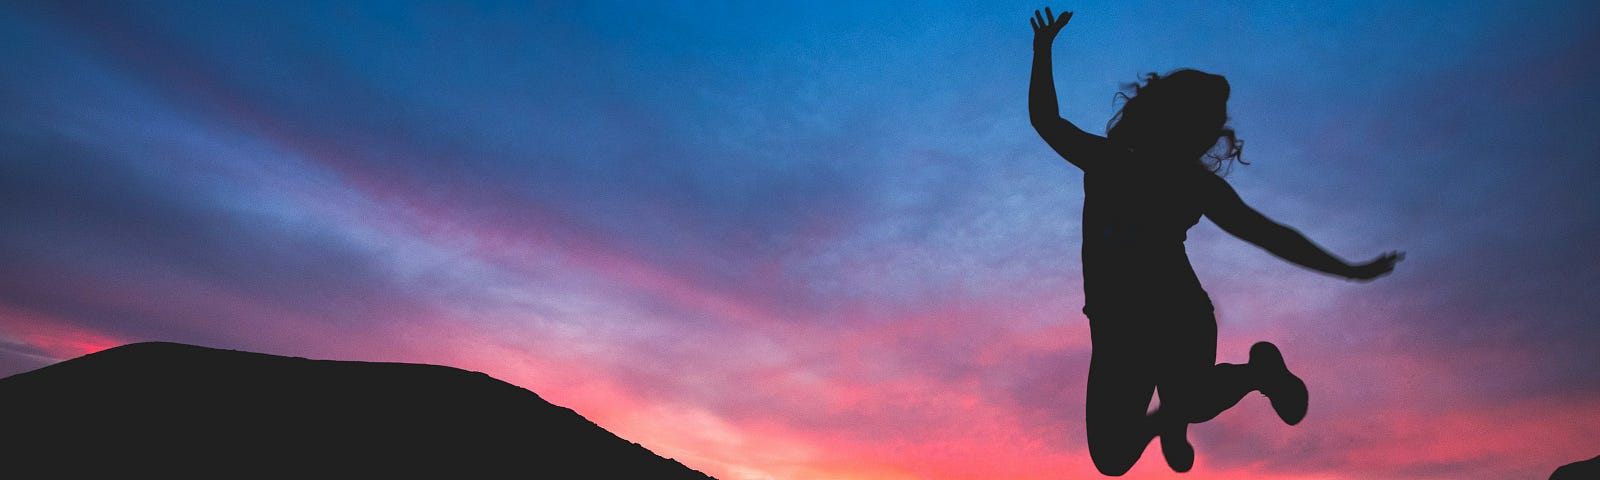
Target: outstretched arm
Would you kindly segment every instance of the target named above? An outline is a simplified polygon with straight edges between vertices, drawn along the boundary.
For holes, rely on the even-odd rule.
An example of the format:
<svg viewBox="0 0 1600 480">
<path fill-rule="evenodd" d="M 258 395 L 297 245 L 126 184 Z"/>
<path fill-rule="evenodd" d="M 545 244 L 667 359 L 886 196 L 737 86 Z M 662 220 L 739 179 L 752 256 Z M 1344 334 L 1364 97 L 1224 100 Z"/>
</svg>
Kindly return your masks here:
<svg viewBox="0 0 1600 480">
<path fill-rule="evenodd" d="M 1402 252 L 1389 252 L 1363 264 L 1351 264 L 1334 256 L 1312 242 L 1299 232 L 1271 220 L 1244 203 L 1232 188 L 1219 179 L 1217 189 L 1206 206 L 1206 216 L 1228 233 L 1261 247 L 1279 257 L 1296 264 L 1318 271 L 1355 280 L 1370 280 L 1389 273 L 1393 270 L 1395 263 L 1405 258 Z"/>
<path fill-rule="evenodd" d="M 1055 18 L 1047 7 L 1042 15 L 1038 10 L 1030 20 L 1035 32 L 1033 61 L 1029 92 L 1029 110 L 1031 123 L 1042 138 L 1062 157 L 1082 169 L 1089 169 L 1092 163 L 1103 161 L 1109 153 L 1110 147 L 1106 139 L 1086 132 L 1060 117 L 1057 97 L 1053 78 L 1052 51 L 1053 40 L 1072 17 L 1072 12 L 1065 12 Z"/>
</svg>

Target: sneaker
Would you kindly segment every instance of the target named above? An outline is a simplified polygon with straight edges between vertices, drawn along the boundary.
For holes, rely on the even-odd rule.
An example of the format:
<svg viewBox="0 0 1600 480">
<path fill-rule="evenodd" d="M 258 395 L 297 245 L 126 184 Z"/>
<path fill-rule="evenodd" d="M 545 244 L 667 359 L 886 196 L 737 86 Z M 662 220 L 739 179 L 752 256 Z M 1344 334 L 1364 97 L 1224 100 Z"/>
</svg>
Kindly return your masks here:
<svg viewBox="0 0 1600 480">
<path fill-rule="evenodd" d="M 1193 466 L 1195 458 L 1195 452 L 1193 446 L 1187 441 L 1185 429 L 1175 429 L 1164 433 L 1159 437 L 1164 458 L 1171 469 L 1176 472 L 1181 473 L 1189 471 Z"/>
<path fill-rule="evenodd" d="M 1275 412 L 1287 425 L 1295 425 L 1303 419 L 1308 410 L 1308 391 L 1304 382 L 1288 370 L 1278 348 L 1270 342 L 1257 342 L 1251 347 L 1249 364 L 1257 370 L 1261 376 L 1259 391 L 1268 397 Z"/>
</svg>

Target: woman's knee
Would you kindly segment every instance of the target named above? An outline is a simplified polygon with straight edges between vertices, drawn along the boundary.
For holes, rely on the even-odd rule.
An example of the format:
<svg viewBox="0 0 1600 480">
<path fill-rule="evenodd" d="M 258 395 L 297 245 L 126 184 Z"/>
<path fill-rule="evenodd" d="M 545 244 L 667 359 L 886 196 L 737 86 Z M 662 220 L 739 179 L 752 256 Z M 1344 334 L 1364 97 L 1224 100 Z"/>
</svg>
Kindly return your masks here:
<svg viewBox="0 0 1600 480">
<path fill-rule="evenodd" d="M 1089 453 L 1097 469 L 1102 473 L 1109 476 L 1119 476 L 1128 471 L 1142 455 L 1144 449 L 1153 437 L 1147 428 L 1137 422 L 1108 422 L 1091 420 L 1087 426 Z"/>
<path fill-rule="evenodd" d="M 1128 444 L 1116 445 L 1097 445 L 1091 441 L 1089 447 L 1090 455 L 1093 462 L 1098 471 L 1107 476 L 1121 476 L 1131 469 L 1142 454 L 1142 445 L 1131 449 Z"/>
</svg>

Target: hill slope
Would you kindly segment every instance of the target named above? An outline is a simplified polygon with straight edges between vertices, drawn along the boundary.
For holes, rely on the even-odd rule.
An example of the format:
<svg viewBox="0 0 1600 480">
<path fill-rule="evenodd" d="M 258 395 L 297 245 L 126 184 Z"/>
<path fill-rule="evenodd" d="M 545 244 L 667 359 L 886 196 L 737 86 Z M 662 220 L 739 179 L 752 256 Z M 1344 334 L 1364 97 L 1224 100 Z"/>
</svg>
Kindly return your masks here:
<svg viewBox="0 0 1600 480">
<path fill-rule="evenodd" d="M 391 476 L 562 478 L 710 478 L 606 431 L 571 410 L 548 403 L 534 393 L 479 373 L 441 366 L 414 364 L 322 361 L 154 342 L 129 344 L 0 380 L 0 461 L 8 470 L 70 476 L 99 472 L 227 475 L 262 473 L 303 476 Z"/>
</svg>

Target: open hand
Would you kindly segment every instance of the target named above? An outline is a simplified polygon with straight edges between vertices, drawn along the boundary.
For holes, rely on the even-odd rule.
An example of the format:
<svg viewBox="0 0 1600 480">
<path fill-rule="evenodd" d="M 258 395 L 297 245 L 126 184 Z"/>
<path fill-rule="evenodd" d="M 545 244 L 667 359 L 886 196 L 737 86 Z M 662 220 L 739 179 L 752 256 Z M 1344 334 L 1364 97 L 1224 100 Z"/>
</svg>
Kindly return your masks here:
<svg viewBox="0 0 1600 480">
<path fill-rule="evenodd" d="M 1055 17 L 1047 6 L 1042 14 L 1036 9 L 1034 16 L 1030 18 L 1030 22 L 1035 32 L 1034 48 L 1047 48 L 1052 44 L 1054 39 L 1060 31 L 1071 19 L 1073 12 L 1065 12 Z"/>
<path fill-rule="evenodd" d="M 1396 263 L 1404 258 L 1404 252 L 1389 252 L 1383 254 L 1371 261 L 1361 264 L 1353 266 L 1351 273 L 1349 277 L 1354 280 L 1365 281 L 1374 279 L 1392 272 Z"/>
</svg>

